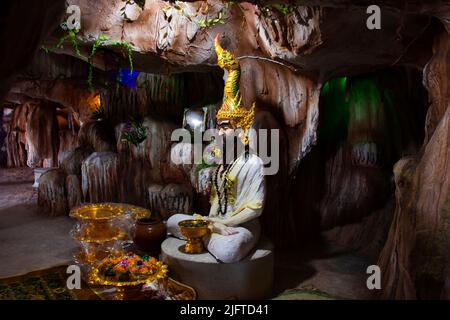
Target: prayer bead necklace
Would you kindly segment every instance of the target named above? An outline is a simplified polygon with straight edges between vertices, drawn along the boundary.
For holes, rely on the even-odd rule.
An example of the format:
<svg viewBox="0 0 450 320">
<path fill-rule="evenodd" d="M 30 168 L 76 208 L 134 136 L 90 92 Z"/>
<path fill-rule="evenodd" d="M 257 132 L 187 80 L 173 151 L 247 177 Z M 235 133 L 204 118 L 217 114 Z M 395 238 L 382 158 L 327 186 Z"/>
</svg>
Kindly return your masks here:
<svg viewBox="0 0 450 320">
<path fill-rule="evenodd" d="M 227 178 L 229 173 L 234 166 L 235 162 L 236 163 L 236 159 L 232 164 L 225 165 L 223 166 L 219 166 L 216 170 L 214 178 L 214 185 L 216 189 L 218 197 L 219 210 L 219 214 L 224 215 L 226 214 L 228 205 L 228 189 Z M 221 187 L 223 187 L 223 193 L 221 193 L 218 182 L 218 178 L 219 172 L 222 167 L 221 179 L 222 179 L 221 183 Z M 222 198 L 224 198 L 224 207 L 222 210 Z"/>
</svg>

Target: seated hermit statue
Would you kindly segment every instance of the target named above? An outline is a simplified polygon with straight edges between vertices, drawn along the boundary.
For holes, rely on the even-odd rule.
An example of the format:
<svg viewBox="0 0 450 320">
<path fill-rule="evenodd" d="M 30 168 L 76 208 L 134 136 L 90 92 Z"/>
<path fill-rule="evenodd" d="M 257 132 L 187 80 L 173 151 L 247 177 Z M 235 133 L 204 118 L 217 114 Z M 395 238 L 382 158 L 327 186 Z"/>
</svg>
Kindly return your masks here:
<svg viewBox="0 0 450 320">
<path fill-rule="evenodd" d="M 235 154 L 230 164 L 225 161 L 217 167 L 212 177 L 211 206 L 209 216 L 203 217 L 194 214 L 194 218 L 202 218 L 210 221 L 210 234 L 204 238 L 205 245 L 210 253 L 222 262 L 227 263 L 239 261 L 249 254 L 259 240 L 260 230 L 259 217 L 263 211 L 265 194 L 265 189 L 262 160 L 256 155 L 248 153 L 248 131 L 253 121 L 254 113 L 254 103 L 249 111 L 241 105 L 241 97 L 239 91 L 240 67 L 238 62 L 232 54 L 221 47 L 217 36 L 215 40 L 215 47 L 218 58 L 218 65 L 228 72 L 224 93 L 223 103 L 216 116 L 220 137 L 224 140 L 235 137 L 234 130 L 239 129 L 241 133 L 241 139 L 245 147 L 241 154 Z M 183 239 L 178 224 L 182 220 L 192 219 L 192 216 L 184 214 L 175 214 L 169 218 L 167 222 L 168 232 L 177 237 Z"/>
</svg>

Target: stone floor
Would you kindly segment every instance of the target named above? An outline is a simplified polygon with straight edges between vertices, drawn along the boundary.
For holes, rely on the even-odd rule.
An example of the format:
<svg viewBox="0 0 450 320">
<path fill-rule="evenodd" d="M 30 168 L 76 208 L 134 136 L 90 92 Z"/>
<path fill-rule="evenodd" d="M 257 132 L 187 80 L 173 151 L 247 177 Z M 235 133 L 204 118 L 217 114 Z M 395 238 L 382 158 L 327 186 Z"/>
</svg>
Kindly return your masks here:
<svg viewBox="0 0 450 320">
<path fill-rule="evenodd" d="M 52 218 L 38 212 L 37 207 L 37 192 L 32 186 L 34 179 L 32 169 L 25 168 L 17 169 L 0 169 L 0 278 L 9 277 L 70 262 L 72 258 L 72 252 L 77 246 L 68 233 L 75 222 L 67 216 Z"/>
<path fill-rule="evenodd" d="M 71 262 L 73 251 L 77 248 L 77 244 L 71 239 L 69 232 L 75 222 L 67 216 L 52 218 L 37 210 L 37 191 L 32 187 L 33 181 L 33 174 L 31 169 L 27 168 L 17 169 L 0 169 L 0 278 L 8 277 Z M 359 299 L 370 298 L 370 292 L 366 286 L 367 275 L 365 271 L 370 262 L 362 256 L 356 254 L 328 244 L 311 246 L 296 250 L 275 250 L 275 278 L 274 297 L 288 289 L 310 287 L 317 289 L 334 297 L 349 299 Z"/>
<path fill-rule="evenodd" d="M 366 272 L 367 267 L 373 263 L 363 256 L 354 252 L 350 252 L 340 247 L 330 244 L 322 244 L 318 245 L 311 245 L 300 250 L 275 250 L 275 254 L 274 295 L 277 296 L 287 289 L 300 288 L 312 288 L 317 289 L 337 299 L 371 299 L 373 292 L 369 290 L 366 285 L 366 281 L 369 275 Z"/>
</svg>

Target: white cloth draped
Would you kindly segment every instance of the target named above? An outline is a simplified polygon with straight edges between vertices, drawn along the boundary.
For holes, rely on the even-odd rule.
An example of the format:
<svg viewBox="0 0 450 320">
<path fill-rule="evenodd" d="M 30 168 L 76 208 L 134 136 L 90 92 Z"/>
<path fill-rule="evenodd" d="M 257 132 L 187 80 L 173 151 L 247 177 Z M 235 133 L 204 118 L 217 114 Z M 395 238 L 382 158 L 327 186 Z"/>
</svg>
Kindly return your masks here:
<svg viewBox="0 0 450 320">
<path fill-rule="evenodd" d="M 259 157 L 253 154 L 248 154 L 247 159 L 243 153 L 237 158 L 233 164 L 228 176 L 232 183 L 230 190 L 227 211 L 223 216 L 219 214 L 218 193 L 214 191 L 211 201 L 211 208 L 208 219 L 214 222 L 218 222 L 230 227 L 234 228 L 237 233 L 226 236 L 214 233 L 204 238 L 205 245 L 210 253 L 219 260 L 225 263 L 229 263 L 238 261 L 245 257 L 254 247 L 258 241 L 260 236 L 260 226 L 258 217 L 260 216 L 264 208 L 265 188 L 265 182 L 263 172 L 263 162 Z M 168 232 L 177 237 L 183 239 L 178 226 L 178 222 L 192 218 L 192 216 L 184 214 L 177 214 L 170 217 L 167 222 Z M 218 185 L 222 185 L 222 179 L 218 178 Z"/>
</svg>

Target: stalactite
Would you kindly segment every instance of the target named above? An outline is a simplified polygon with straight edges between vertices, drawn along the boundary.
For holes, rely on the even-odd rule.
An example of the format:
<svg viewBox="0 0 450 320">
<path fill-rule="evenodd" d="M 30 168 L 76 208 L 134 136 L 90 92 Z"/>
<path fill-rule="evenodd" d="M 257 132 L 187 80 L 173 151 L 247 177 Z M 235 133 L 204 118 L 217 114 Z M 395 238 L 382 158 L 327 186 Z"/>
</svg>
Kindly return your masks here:
<svg viewBox="0 0 450 320">
<path fill-rule="evenodd" d="M 178 184 L 169 184 L 165 186 L 155 184 L 148 187 L 148 206 L 150 210 L 159 213 L 162 217 L 167 218 L 172 215 L 178 213 L 184 213 L 188 214 L 192 213 L 193 197 L 193 191 L 190 186 Z"/>
<path fill-rule="evenodd" d="M 60 141 L 59 130 L 56 115 L 56 105 L 42 100 L 37 103 L 35 108 L 31 112 L 27 120 L 26 131 L 25 135 L 27 143 L 27 165 L 30 167 L 34 167 L 47 158 L 51 166 L 57 167 L 58 163 L 58 154 Z"/>
<path fill-rule="evenodd" d="M 118 173 L 119 165 L 119 157 L 117 153 L 109 152 L 95 152 L 83 161 L 81 169 L 82 173 L 82 186 L 83 196 L 86 201 L 95 202 L 100 202 L 117 201 L 118 197 L 119 185 Z"/>
<path fill-rule="evenodd" d="M 26 147 L 27 143 L 26 138 L 26 125 L 28 117 L 31 112 L 35 107 L 35 105 L 30 103 L 24 103 L 15 107 L 9 125 L 7 136 L 7 167 L 21 167 L 26 166 L 27 158 L 27 154 Z"/>
</svg>

